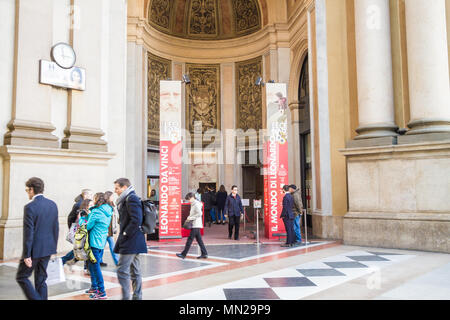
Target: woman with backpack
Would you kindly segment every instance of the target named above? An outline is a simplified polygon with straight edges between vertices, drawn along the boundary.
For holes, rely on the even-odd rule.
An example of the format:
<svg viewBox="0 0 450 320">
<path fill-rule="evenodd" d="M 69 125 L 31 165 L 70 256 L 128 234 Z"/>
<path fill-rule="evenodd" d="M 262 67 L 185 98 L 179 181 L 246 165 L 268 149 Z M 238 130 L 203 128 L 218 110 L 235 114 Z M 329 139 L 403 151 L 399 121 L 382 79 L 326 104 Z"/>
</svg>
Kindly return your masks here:
<svg viewBox="0 0 450 320">
<path fill-rule="evenodd" d="M 110 191 L 106 191 L 105 194 L 105 198 L 108 199 L 109 203 L 113 208 L 113 214 L 110 225 L 108 229 L 107 243 L 108 243 L 111 254 L 112 257 L 115 265 L 117 266 L 118 264 L 118 257 L 116 253 L 114 253 L 114 245 L 115 247 L 114 238 L 114 234 L 116 234 L 118 229 L 117 222 L 117 216 L 118 216 L 116 207 L 113 200 L 114 194 Z M 107 264 L 103 262 L 103 259 L 104 249 L 102 253 L 102 258 L 100 262 L 100 266 L 107 266 Z"/>
<path fill-rule="evenodd" d="M 97 262 L 88 261 L 88 266 L 91 278 L 91 288 L 85 292 L 91 295 L 88 298 L 97 300 L 102 299 L 107 299 L 100 263 L 103 250 L 106 244 L 109 227 L 113 213 L 113 205 L 105 195 L 106 194 L 101 192 L 94 195 L 94 207 L 91 208 L 86 227 L 89 233 L 89 242 L 90 248 Z"/>
</svg>

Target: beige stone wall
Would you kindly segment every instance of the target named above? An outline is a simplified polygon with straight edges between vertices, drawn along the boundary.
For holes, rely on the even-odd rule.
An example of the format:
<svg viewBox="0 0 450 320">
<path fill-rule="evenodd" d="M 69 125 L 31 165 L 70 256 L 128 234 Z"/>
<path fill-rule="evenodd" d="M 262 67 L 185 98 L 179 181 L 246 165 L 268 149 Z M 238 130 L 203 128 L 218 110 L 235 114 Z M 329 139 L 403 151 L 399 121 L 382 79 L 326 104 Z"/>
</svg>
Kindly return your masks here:
<svg viewBox="0 0 450 320">
<path fill-rule="evenodd" d="M 348 159 L 349 212 L 344 219 L 344 242 L 348 244 L 354 244 L 396 248 L 403 248 L 434 251 L 450 252 L 449 234 L 450 226 L 450 204 L 447 199 L 450 192 L 450 145 L 448 141 L 440 142 L 398 146 L 347 149 L 344 153 Z"/>
<path fill-rule="evenodd" d="M 24 188 L 25 181 L 32 176 L 41 177 L 45 183 L 44 195 L 57 203 L 59 211 L 60 231 L 58 252 L 70 250 L 70 245 L 65 239 L 67 228 L 67 217 L 74 203 L 74 199 L 84 187 L 97 191 L 113 190 L 113 180 L 125 175 L 126 151 L 125 135 L 126 101 L 126 3 L 120 0 L 109 1 L 102 0 L 90 7 L 91 2 L 78 0 L 50 1 L 32 1 L 28 0 L 12 1 L 6 0 L 0 2 L 0 38 L 5 49 L 0 54 L 0 131 L 2 138 L 0 143 L 1 181 L 0 259 L 11 259 L 20 256 L 22 248 L 22 233 L 23 207 L 28 201 Z M 39 84 L 39 59 L 50 60 L 50 48 L 58 42 L 75 42 L 74 47 L 77 54 L 76 65 L 87 69 L 87 91 L 76 93 L 78 102 L 70 91 Z M 76 121 L 76 126 L 85 127 L 79 130 L 80 141 L 78 150 L 61 148 L 67 130 Z M 89 151 L 89 143 L 94 140 L 91 135 L 100 132 L 109 152 Z M 12 130 L 16 137 L 5 146 L 1 146 L 6 133 Z M 98 22 L 94 32 L 89 22 L 93 18 Z M 17 129 L 19 124 L 26 128 L 22 133 Z M 73 21 L 70 15 L 74 7 L 76 12 Z M 8 130 L 6 126 L 10 121 L 15 126 Z M 23 139 L 24 132 L 32 139 Z M 51 141 L 51 149 L 45 141 Z"/>
</svg>

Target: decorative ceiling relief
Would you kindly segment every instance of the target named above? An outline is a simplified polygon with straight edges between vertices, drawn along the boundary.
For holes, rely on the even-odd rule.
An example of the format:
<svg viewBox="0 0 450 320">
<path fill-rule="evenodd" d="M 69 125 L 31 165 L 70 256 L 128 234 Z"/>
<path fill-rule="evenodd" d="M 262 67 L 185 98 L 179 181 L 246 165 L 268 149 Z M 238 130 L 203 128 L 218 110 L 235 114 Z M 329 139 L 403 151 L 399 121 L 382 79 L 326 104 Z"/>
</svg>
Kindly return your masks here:
<svg viewBox="0 0 450 320">
<path fill-rule="evenodd" d="M 216 8 L 217 3 L 216 0 L 192 0 L 190 9 L 189 14 L 189 35 L 208 35 L 217 36 L 218 32 L 217 31 L 217 6 Z"/>
<path fill-rule="evenodd" d="M 150 0 L 148 15 L 148 23 L 156 29 L 164 33 L 174 36 L 188 39 L 201 40 L 219 40 L 235 38 L 253 33 L 262 28 L 261 11 L 258 0 Z"/>
<path fill-rule="evenodd" d="M 257 2 L 253 1 L 243 0 L 232 0 L 233 4 L 233 8 L 235 13 L 235 18 L 236 34 L 247 34 L 260 29 L 261 27 L 261 22 L 259 8 Z"/>
<path fill-rule="evenodd" d="M 192 138 L 194 135 L 194 130 L 203 134 L 210 129 L 220 129 L 220 65 L 209 65 L 187 64 L 186 67 L 186 72 L 189 74 L 191 81 L 190 85 L 186 86 L 186 103 L 187 107 L 186 120 L 188 129 Z M 208 145 L 212 141 L 204 141 L 204 145 Z M 201 129 L 195 126 L 201 122 Z"/>
<path fill-rule="evenodd" d="M 171 77 L 171 68 L 172 64 L 170 60 L 158 57 L 149 53 L 148 56 L 148 142 L 149 146 L 159 146 L 160 119 L 159 115 L 160 111 L 160 80 L 165 80 Z"/>
<path fill-rule="evenodd" d="M 171 29 L 170 28 L 170 23 L 171 5 L 173 1 L 169 0 L 152 0 L 150 8 L 149 16 L 151 21 L 158 26 L 167 30 Z"/>
<path fill-rule="evenodd" d="M 237 101 L 237 108 L 236 112 L 237 122 L 237 128 L 242 129 L 245 131 L 252 129 L 259 131 L 262 127 L 262 87 L 254 84 L 258 76 L 262 75 L 262 57 L 257 57 L 259 58 L 236 63 L 236 79 Z"/>
</svg>

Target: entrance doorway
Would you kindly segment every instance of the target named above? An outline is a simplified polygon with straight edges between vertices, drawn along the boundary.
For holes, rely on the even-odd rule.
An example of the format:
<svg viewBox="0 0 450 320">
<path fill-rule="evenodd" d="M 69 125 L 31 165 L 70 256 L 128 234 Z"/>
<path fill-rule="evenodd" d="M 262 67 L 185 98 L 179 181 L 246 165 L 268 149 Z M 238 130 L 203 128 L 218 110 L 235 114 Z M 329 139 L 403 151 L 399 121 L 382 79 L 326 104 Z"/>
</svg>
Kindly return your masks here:
<svg viewBox="0 0 450 320">
<path fill-rule="evenodd" d="M 299 97 L 299 118 L 300 150 L 301 176 L 301 182 L 302 200 L 304 208 L 307 212 L 307 220 L 308 228 L 312 228 L 312 203 L 311 199 L 312 183 L 311 143 L 310 109 L 309 88 L 309 71 L 308 56 L 306 56 L 303 63 L 300 78 L 298 97 Z"/>
<path fill-rule="evenodd" d="M 263 200 L 264 188 L 264 178 L 261 174 L 261 168 L 258 166 L 252 166 L 244 165 L 242 168 L 242 184 L 243 188 L 242 193 L 242 199 L 249 199 L 249 206 L 245 208 L 248 218 L 248 222 L 255 223 L 255 217 L 253 205 L 253 200 Z"/>
</svg>

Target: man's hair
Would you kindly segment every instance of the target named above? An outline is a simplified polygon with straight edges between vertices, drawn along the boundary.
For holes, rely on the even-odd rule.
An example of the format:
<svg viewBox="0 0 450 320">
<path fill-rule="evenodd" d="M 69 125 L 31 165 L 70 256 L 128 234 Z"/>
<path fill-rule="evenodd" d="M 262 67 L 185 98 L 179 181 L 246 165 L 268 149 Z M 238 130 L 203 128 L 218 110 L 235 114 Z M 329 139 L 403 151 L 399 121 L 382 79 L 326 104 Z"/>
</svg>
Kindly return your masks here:
<svg viewBox="0 0 450 320">
<path fill-rule="evenodd" d="M 191 198 L 195 198 L 195 195 L 191 192 L 190 191 L 187 195 L 186 193 L 185 200 L 190 200 Z"/>
<path fill-rule="evenodd" d="M 120 178 L 115 181 L 114 180 L 114 184 L 119 184 L 120 187 L 124 187 L 124 186 L 128 187 L 132 185 L 131 184 L 129 180 L 130 179 L 124 178 Z"/>
<path fill-rule="evenodd" d="M 231 188 L 232 191 L 234 188 L 237 188 L 236 184 L 235 186 L 234 184 Z"/>
<path fill-rule="evenodd" d="M 297 189 L 297 186 L 293 184 L 289 185 L 289 188 L 291 188 L 295 190 Z"/>
<path fill-rule="evenodd" d="M 33 177 L 29 179 L 28 180 L 25 184 L 27 188 L 33 189 L 34 195 L 43 193 L 44 189 L 44 183 L 42 179 L 35 177 Z"/>
</svg>

